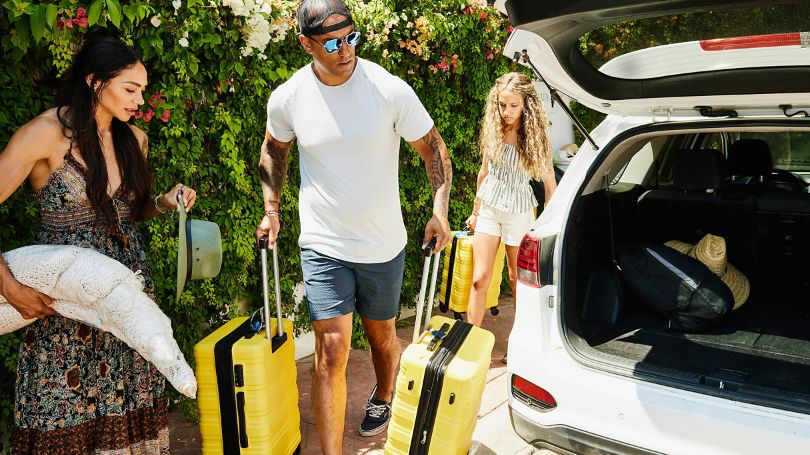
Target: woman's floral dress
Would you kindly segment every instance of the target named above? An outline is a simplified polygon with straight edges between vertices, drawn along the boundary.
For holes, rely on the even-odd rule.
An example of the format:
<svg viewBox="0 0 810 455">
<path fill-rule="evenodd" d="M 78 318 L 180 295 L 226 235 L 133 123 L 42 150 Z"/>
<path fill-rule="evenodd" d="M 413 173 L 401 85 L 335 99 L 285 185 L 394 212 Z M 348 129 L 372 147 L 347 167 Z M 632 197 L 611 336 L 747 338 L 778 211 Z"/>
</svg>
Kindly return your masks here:
<svg viewBox="0 0 810 455">
<path fill-rule="evenodd" d="M 57 455 L 86 454 L 108 455 L 139 454 L 169 454 L 167 403 L 164 393 L 164 379 L 156 369 L 136 352 L 111 334 L 54 314 L 24 328 L 17 367 L 16 402 L 12 435 L 12 449 L 15 454 Z M 97 221 L 94 211 L 86 195 L 87 170 L 68 152 L 63 167 L 54 172 L 42 190 L 36 194 L 41 210 L 42 225 L 37 237 L 38 244 L 65 244 L 92 248 L 124 264 L 134 271 L 140 270 L 146 279 L 146 290 L 153 296 L 153 285 L 140 232 L 131 215 L 129 191 L 121 187 L 113 197 L 118 223 L 112 229 Z"/>
</svg>

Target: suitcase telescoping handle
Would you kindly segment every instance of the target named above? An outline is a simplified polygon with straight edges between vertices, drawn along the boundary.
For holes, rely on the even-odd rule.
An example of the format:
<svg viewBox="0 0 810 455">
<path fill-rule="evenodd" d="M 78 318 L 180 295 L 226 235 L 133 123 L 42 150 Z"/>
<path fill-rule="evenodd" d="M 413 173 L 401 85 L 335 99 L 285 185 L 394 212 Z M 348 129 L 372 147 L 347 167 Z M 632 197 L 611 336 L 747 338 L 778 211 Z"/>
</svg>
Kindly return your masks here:
<svg viewBox="0 0 810 455">
<path fill-rule="evenodd" d="M 270 316 L 268 283 L 267 251 L 269 243 L 268 236 L 264 236 L 259 239 L 259 245 L 262 267 L 262 277 L 263 299 L 265 318 L 265 329 L 267 340 L 273 339 L 269 322 Z M 275 288 L 275 293 L 277 317 L 277 333 L 276 337 L 280 342 L 286 336 L 282 322 L 281 299 L 277 247 L 272 247 L 273 255 L 273 269 Z"/>
<path fill-rule="evenodd" d="M 425 309 L 424 324 L 424 330 L 427 330 L 431 316 L 434 300 L 435 291 L 438 273 L 440 252 L 432 253 L 433 248 L 437 245 L 434 237 L 422 250 L 424 257 L 423 269 L 419 297 L 417 305 L 414 331 L 413 338 L 413 343 L 416 343 L 422 331 L 422 321 L 423 306 Z M 430 278 L 429 302 L 425 308 L 427 284 L 429 276 L 431 258 L 434 259 L 432 271 Z"/>
</svg>

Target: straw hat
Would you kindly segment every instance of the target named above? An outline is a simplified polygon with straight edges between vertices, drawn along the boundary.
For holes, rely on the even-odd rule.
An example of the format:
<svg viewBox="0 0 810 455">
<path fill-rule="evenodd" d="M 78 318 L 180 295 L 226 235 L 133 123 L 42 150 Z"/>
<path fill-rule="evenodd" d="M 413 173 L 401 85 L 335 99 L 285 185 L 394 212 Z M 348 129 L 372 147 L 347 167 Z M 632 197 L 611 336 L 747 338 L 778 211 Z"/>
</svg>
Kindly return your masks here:
<svg viewBox="0 0 810 455">
<path fill-rule="evenodd" d="M 176 298 L 178 302 L 184 289 L 186 281 L 211 278 L 217 276 L 220 271 L 222 262 L 222 255 L 221 234 L 218 225 L 212 222 L 193 219 L 189 218 L 183 202 L 182 194 L 179 190 L 178 194 L 179 230 L 177 282 Z"/>
<path fill-rule="evenodd" d="M 748 299 L 750 291 L 750 285 L 746 276 L 731 264 L 727 262 L 726 243 L 723 237 L 707 234 L 695 245 L 676 240 L 668 241 L 664 245 L 698 260 L 705 265 L 723 281 L 732 291 L 734 302 L 733 310 L 737 309 Z"/>
</svg>

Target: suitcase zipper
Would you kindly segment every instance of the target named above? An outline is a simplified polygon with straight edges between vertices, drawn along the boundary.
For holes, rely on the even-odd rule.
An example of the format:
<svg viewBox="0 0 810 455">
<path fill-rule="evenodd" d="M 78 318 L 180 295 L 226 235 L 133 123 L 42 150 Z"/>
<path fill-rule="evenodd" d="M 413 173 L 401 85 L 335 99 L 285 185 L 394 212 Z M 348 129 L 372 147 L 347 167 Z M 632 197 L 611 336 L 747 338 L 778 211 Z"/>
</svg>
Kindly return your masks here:
<svg viewBox="0 0 810 455">
<path fill-rule="evenodd" d="M 421 455 L 426 455 L 429 449 L 443 384 L 443 380 L 449 363 L 461 347 L 465 339 L 472 329 L 472 325 L 462 321 L 456 321 L 437 351 L 432 355 L 425 369 L 425 376 L 415 420 L 410 449 L 410 454 Z"/>
</svg>

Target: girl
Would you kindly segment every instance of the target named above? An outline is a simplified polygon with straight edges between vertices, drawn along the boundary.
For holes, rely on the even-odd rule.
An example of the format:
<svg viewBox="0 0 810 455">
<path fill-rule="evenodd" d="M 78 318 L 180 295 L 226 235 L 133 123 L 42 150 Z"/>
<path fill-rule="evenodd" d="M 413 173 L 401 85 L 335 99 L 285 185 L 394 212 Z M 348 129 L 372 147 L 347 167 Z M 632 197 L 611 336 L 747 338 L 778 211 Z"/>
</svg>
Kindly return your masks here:
<svg viewBox="0 0 810 455">
<path fill-rule="evenodd" d="M 468 304 L 468 321 L 479 327 L 483 322 L 487 290 L 490 283 L 497 250 L 501 241 L 505 244 L 510 284 L 514 296 L 517 277 L 517 255 L 520 242 L 534 220 L 534 208 L 537 204 L 529 182 L 531 178 L 544 181 L 545 201 L 549 200 L 556 187 L 548 134 L 548 122 L 530 77 L 515 72 L 499 77 L 488 95 L 479 143 L 483 162 L 477 178 L 477 192 L 472 213 L 466 222 L 475 232 L 473 239 L 473 283 Z"/>
</svg>

